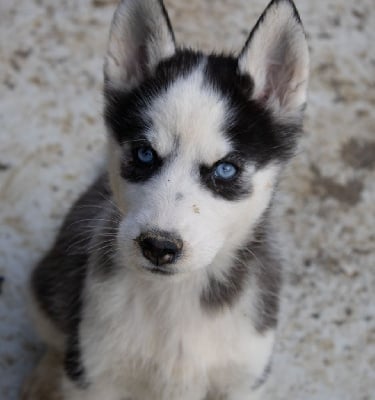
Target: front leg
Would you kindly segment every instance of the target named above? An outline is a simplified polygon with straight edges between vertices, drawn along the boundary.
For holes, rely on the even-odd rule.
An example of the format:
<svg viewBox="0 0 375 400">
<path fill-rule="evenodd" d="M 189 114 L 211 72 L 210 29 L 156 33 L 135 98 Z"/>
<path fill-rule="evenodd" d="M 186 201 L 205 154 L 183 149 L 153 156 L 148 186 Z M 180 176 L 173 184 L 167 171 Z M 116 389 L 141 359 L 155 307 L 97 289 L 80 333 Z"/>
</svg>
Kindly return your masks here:
<svg viewBox="0 0 375 400">
<path fill-rule="evenodd" d="M 60 353 L 50 348 L 44 356 L 33 373 L 24 384 L 21 393 L 20 400 L 133 400 L 125 394 L 118 394 L 111 385 L 100 382 L 96 384 L 86 386 L 81 388 L 72 381 L 66 374 L 64 367 L 64 356 Z"/>
<path fill-rule="evenodd" d="M 271 357 L 274 339 L 274 332 L 270 331 L 265 334 L 258 335 L 254 335 L 251 340 L 252 348 L 247 359 L 249 361 L 240 363 L 216 370 L 213 374 L 212 384 L 212 393 L 208 396 L 207 400 L 263 400 L 264 386 L 271 369 Z"/>
</svg>

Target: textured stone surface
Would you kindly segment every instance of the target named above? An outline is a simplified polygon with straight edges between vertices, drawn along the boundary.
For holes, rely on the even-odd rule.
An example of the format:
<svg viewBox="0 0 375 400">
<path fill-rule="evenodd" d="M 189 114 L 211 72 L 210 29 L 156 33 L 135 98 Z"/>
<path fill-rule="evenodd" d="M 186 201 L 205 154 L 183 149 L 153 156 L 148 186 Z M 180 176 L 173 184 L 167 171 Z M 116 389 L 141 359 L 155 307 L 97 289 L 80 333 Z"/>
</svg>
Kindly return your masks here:
<svg viewBox="0 0 375 400">
<path fill-rule="evenodd" d="M 273 369 L 268 388 L 268 399 L 375 400 L 375 313 L 374 309 L 375 265 L 375 29 L 374 0 L 347 1 L 343 0 L 296 0 L 309 38 L 312 60 L 310 100 L 307 112 L 306 130 L 298 155 L 289 168 L 281 186 L 277 209 L 282 247 L 286 261 L 285 287 L 283 293 L 282 316 Z M 0 0 L 0 364 L 0 399 L 15 400 L 20 383 L 39 355 L 39 347 L 26 314 L 26 277 L 33 265 L 50 244 L 61 220 L 73 200 L 94 175 L 103 158 L 104 131 L 101 119 L 101 69 L 108 29 L 115 2 L 111 0 Z M 266 0 L 166 0 L 179 42 L 209 50 L 239 50 L 257 16 L 266 4 Z"/>
</svg>

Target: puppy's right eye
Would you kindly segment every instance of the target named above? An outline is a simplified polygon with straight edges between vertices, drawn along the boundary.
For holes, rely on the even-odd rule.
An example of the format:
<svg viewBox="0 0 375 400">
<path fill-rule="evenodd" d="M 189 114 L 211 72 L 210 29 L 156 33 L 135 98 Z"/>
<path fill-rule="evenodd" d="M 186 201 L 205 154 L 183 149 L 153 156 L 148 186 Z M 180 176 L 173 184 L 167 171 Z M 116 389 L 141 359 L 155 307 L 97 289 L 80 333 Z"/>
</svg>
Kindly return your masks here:
<svg viewBox="0 0 375 400">
<path fill-rule="evenodd" d="M 121 166 L 121 176 L 125 179 L 131 182 L 143 182 L 147 180 L 155 174 L 159 170 L 163 163 L 163 161 L 152 147 L 148 145 L 144 145 L 138 147 L 132 148 L 129 153 L 125 153 L 123 162 Z"/>
<path fill-rule="evenodd" d="M 154 150 L 150 147 L 146 146 L 138 148 L 135 152 L 135 156 L 137 161 L 142 164 L 149 165 L 153 164 L 156 158 L 156 156 Z"/>
</svg>

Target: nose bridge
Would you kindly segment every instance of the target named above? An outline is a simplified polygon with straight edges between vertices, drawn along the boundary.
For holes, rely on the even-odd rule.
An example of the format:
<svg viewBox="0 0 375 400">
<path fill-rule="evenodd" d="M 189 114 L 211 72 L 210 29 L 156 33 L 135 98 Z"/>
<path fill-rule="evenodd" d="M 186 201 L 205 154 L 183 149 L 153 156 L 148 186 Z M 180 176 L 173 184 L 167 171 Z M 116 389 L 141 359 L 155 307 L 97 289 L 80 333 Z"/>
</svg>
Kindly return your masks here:
<svg viewBox="0 0 375 400">
<path fill-rule="evenodd" d="M 136 211 L 136 220 L 139 227 L 139 232 L 143 232 L 151 230 L 172 231 L 178 232 L 184 238 L 184 233 L 187 217 L 194 201 L 189 199 L 192 193 L 193 184 L 196 184 L 191 173 L 191 163 L 185 156 L 185 160 L 180 154 L 177 154 L 164 164 L 158 175 L 154 176 L 152 180 L 144 184 L 141 195 L 135 194 L 132 199 L 132 203 Z"/>
<path fill-rule="evenodd" d="M 191 166 L 187 160 L 179 159 L 183 157 L 176 156 L 174 159 L 170 161 L 162 173 L 154 182 L 149 192 L 150 196 L 149 197 L 152 203 L 150 206 L 157 209 L 156 212 L 159 215 L 173 214 L 177 209 L 181 207 L 181 200 L 185 198 L 189 193 L 193 184 L 191 173 Z"/>
<path fill-rule="evenodd" d="M 175 201 L 177 193 L 184 196 L 188 196 L 191 189 L 194 184 L 193 173 L 192 175 L 193 162 L 187 153 L 182 155 L 177 155 L 167 168 L 166 173 L 166 178 L 165 183 L 168 195 L 171 201 Z"/>
</svg>

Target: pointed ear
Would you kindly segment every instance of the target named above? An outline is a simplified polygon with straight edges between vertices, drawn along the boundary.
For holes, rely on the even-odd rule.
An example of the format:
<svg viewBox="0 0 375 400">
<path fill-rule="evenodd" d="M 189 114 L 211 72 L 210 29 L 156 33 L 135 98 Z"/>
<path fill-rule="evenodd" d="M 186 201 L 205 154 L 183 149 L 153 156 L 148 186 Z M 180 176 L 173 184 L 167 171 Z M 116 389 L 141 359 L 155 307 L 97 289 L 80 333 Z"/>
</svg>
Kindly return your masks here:
<svg viewBox="0 0 375 400">
<path fill-rule="evenodd" d="M 258 21 L 250 35 L 239 57 L 239 68 L 241 72 L 249 74 L 253 80 L 254 85 L 252 98 L 262 103 L 273 111 L 281 115 L 295 117 L 301 116 L 306 100 L 309 71 L 309 61 L 308 48 L 302 24 L 294 3 L 290 0 L 273 0 L 266 9 Z"/>
<path fill-rule="evenodd" d="M 111 26 L 110 35 L 104 69 L 105 79 L 106 83 L 117 88 L 128 90 L 140 83 L 147 75 L 151 74 L 156 66 L 162 59 L 173 55 L 175 51 L 175 43 L 174 36 L 167 13 L 161 0 L 122 0 L 116 10 Z"/>
</svg>

